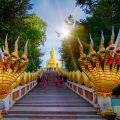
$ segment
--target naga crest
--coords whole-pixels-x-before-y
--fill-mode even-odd
[[[25,71],[27,64],[28,60],[27,55],[27,43],[25,46],[24,53],[22,57],[23,60],[23,56],[24,57],[26,61],[24,65],[24,66],[19,65],[24,61],[19,61],[18,48],[18,42],[19,36],[15,43],[14,52],[13,51],[11,55],[10,56],[9,49],[7,40],[7,36],[6,34],[5,45],[3,50],[3,52],[1,48],[0,51],[0,99],[1,99],[5,98],[12,89],[14,85],[15,86],[17,84],[16,82],[18,77]]]
[[[120,85],[120,66],[119,68],[120,62],[120,38],[119,40],[116,51],[114,52],[115,45],[114,44],[114,33],[112,29],[112,34],[109,46],[108,47],[106,51],[104,45],[104,40],[103,31],[102,34],[102,38],[100,43],[99,50],[97,53],[97,55],[93,48],[93,42],[91,42],[89,54],[87,59],[86,60],[86,64],[83,65],[82,63],[84,63],[84,58],[83,60],[81,54],[80,56],[80,60],[81,60],[80,64],[82,69],[88,77],[89,79],[93,84],[93,88],[97,93],[98,94],[103,94],[106,98],[106,95],[111,95],[113,89]],[[95,55],[94,57],[95,65],[93,66],[91,59],[93,59],[93,56],[91,55]],[[82,47],[81,52],[83,49]],[[82,46],[81,44],[80,46]],[[101,61],[102,59],[102,63]]]

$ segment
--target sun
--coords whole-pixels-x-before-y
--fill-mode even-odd
[[[70,30],[67,28],[63,28],[61,31],[63,37],[68,37],[70,34]]]

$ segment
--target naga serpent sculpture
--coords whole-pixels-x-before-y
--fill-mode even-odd
[[[19,59],[18,50],[18,43],[19,37],[16,41],[15,44],[14,53],[13,51],[11,55],[10,56],[9,49],[7,40],[7,36],[6,35],[5,44],[3,51],[1,49],[0,52],[0,100],[4,99],[9,94],[13,87],[16,83],[17,78],[24,72],[27,66],[28,61],[27,54],[27,46],[28,42],[27,41],[24,49],[24,52],[20,60],[20,57]]]
[[[104,45],[104,41],[103,32],[102,33],[102,38],[100,43],[99,50],[96,54],[95,50],[93,48],[93,41],[90,36],[91,41],[90,45],[90,49],[89,54],[87,57],[83,51],[83,47],[80,41],[79,40],[80,48],[80,64],[82,69],[89,78],[90,80],[93,84],[93,88],[97,94],[98,96],[98,101],[100,106],[101,112],[103,115],[107,112],[111,112],[112,111],[110,97],[112,93],[112,90],[118,86],[119,85],[120,85],[120,49],[120,38],[116,49],[116,51],[114,51],[115,46],[114,43],[114,35],[112,34],[110,42],[108,47],[105,49]],[[105,107],[106,105],[106,109]]]

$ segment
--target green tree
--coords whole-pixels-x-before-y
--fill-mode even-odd
[[[20,36],[19,45],[19,54],[21,55],[23,51],[24,46],[26,41],[29,40],[28,49],[28,55],[29,61],[27,71],[33,71],[38,69],[41,62],[41,60],[39,57],[39,52],[40,52],[39,48],[40,44],[44,43],[44,42],[46,39],[46,23],[36,15],[34,14],[28,14],[28,10],[32,9],[32,4],[30,4],[30,0],[0,0],[0,46],[1,48],[4,44],[4,40],[7,33],[8,35],[8,40],[10,52],[12,52],[14,47],[13,48],[16,39],[17,39],[18,36]]]
[[[80,20],[82,24],[84,24],[89,30],[92,35],[95,42],[94,41],[95,45],[95,49],[98,50],[98,48],[100,41],[101,37],[100,33],[101,35],[101,30],[105,31],[104,32],[105,38],[105,46],[109,46],[108,45],[110,39],[111,33],[111,29],[113,25],[115,28],[115,34],[117,35],[118,30],[120,27],[120,19],[119,14],[120,16],[120,11],[119,7],[120,5],[120,1],[118,0],[75,0],[77,1],[76,4],[81,6],[80,7],[86,12],[84,13],[90,14],[90,17],[86,17],[88,18],[84,20]]]
[[[104,32],[105,38],[105,45],[107,48],[110,39],[111,31],[112,26],[115,26],[115,35],[117,35],[118,30],[120,27],[120,0],[76,0],[76,4],[81,6],[80,7],[86,12],[84,13],[90,14],[90,17],[86,17],[88,18],[84,20],[81,20],[81,24],[85,25],[89,30],[92,33],[93,37],[96,50],[98,50],[99,45],[101,37],[100,34],[101,30],[105,31]],[[120,94],[120,86],[114,90],[113,93],[114,94],[116,95]]]
[[[84,46],[85,46],[84,49],[85,53],[87,51],[88,53],[88,30],[82,25],[78,22],[77,21],[75,27],[71,30],[70,37],[69,35],[66,39],[65,37],[62,43],[62,48],[61,46],[60,51],[62,58],[64,61],[66,69],[71,70],[76,70],[80,68],[78,60],[80,56],[79,53],[79,49],[78,38],[79,38]]]

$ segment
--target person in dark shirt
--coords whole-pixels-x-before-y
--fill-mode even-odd
[[[62,88],[66,89],[67,83],[67,78],[64,74],[63,79],[63,81],[64,87]]]
[[[37,79],[37,85],[39,88],[41,80],[40,75]]]

